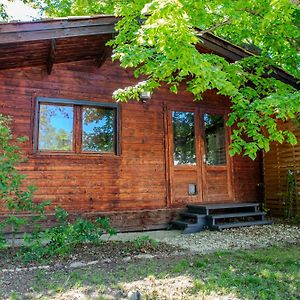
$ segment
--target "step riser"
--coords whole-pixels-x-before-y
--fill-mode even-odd
[[[195,214],[185,213],[181,213],[180,215],[182,220],[186,221],[190,222],[188,221],[193,221],[195,223],[207,223],[207,216],[202,214],[201,215]]]
[[[207,211],[207,215],[222,214],[239,213],[254,213],[259,211],[257,207],[244,207],[240,208],[239,207],[235,208],[219,209],[208,209]]]
[[[227,220],[227,223],[238,222],[245,222],[250,221],[246,218],[251,218],[255,219],[251,221],[263,221],[265,220],[264,215],[262,215],[260,216],[243,217],[237,218],[231,218],[225,219],[227,218],[221,219],[214,219],[212,218],[208,220],[208,226],[212,226],[220,224],[226,224],[226,222]]]
[[[244,212],[242,213],[232,213],[224,214],[210,215],[207,217],[214,219],[221,219],[232,218],[247,217],[264,216],[267,214],[264,212]]]
[[[206,209],[197,208],[189,207],[188,208],[188,212],[196,214],[200,214],[207,215],[208,213]]]

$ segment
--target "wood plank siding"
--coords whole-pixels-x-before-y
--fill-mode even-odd
[[[273,215],[283,215],[284,207],[284,200],[287,190],[287,176],[289,169],[295,173],[297,182],[297,199],[293,206],[294,211],[292,212],[296,215],[300,215],[300,142],[294,146],[285,143],[281,144],[275,143],[271,146],[271,150],[264,155],[265,201],[266,207],[270,210]],[[300,140],[300,127],[298,126],[290,125],[292,130],[295,134],[299,142]]]
[[[148,224],[145,220],[145,213],[140,215],[139,221],[115,221],[119,227],[148,228],[150,223],[156,228],[170,219],[171,213],[165,211],[184,207],[187,203],[187,185],[189,180],[196,181],[201,179],[201,173],[187,171],[188,175],[184,172],[177,177],[170,173],[170,151],[168,127],[168,108],[179,105],[184,109],[229,108],[229,101],[224,97],[218,95],[213,91],[205,92],[203,101],[197,103],[193,101],[192,95],[182,89],[178,94],[172,94],[164,87],[155,92],[150,101],[146,103],[131,102],[119,104],[119,120],[120,124],[119,141],[119,155],[65,154],[44,154],[34,153],[33,141],[35,104],[37,97],[76,99],[97,102],[112,102],[112,94],[114,90],[133,84],[136,80],[133,76],[131,70],[123,70],[108,57],[100,68],[96,67],[95,60],[89,60],[56,64],[49,76],[45,66],[22,67],[0,71],[0,113],[13,116],[13,131],[16,136],[28,136],[28,141],[24,144],[23,149],[29,157],[28,161],[20,166],[20,171],[27,175],[26,183],[37,186],[36,201],[48,199],[52,201],[52,209],[56,204],[74,213],[123,213],[128,212],[128,217],[135,211],[149,211]],[[229,173],[209,172],[207,191],[209,196],[218,191],[210,201],[260,201],[259,186],[262,180],[259,160],[254,162],[245,157],[234,157],[231,161],[232,166]],[[228,179],[226,174],[230,174],[232,189],[231,198],[223,199]],[[172,188],[179,196],[177,200],[172,199]],[[164,217],[159,218],[154,211],[161,211]],[[209,197],[204,197],[203,202],[208,201]],[[218,178],[223,182],[218,184]],[[173,179],[174,185],[169,184]],[[180,201],[180,196],[184,201]]]

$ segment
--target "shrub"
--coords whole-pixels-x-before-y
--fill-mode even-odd
[[[8,227],[11,229],[13,236],[13,247],[14,245],[14,238],[16,233],[20,227],[28,224],[30,220],[27,218],[21,218],[17,216],[18,213],[23,212],[30,212],[36,214],[36,220],[44,218],[44,209],[48,202],[44,202],[37,204],[32,201],[35,188],[34,186],[29,186],[25,189],[23,182],[25,175],[19,173],[17,169],[17,165],[25,161],[24,156],[19,146],[22,143],[27,139],[24,137],[14,138],[10,126],[12,121],[10,117],[4,116],[0,114],[0,207],[8,212],[8,217],[1,222],[0,223],[0,249],[6,246],[5,239],[3,233],[4,229]]]
[[[288,170],[287,177],[287,189],[285,194],[284,192],[284,200],[283,207],[284,217],[288,219],[291,219],[293,216],[293,207],[296,201],[297,195],[297,180],[295,172],[291,170]]]
[[[158,248],[159,242],[154,239],[153,239],[147,235],[143,235],[133,240],[133,244],[136,250],[143,252],[147,252],[149,250],[154,250]]]
[[[77,218],[74,223],[68,222],[68,213],[63,209],[58,207],[56,210],[55,217],[58,224],[44,231],[34,232],[31,236],[27,235],[25,240],[25,244],[21,249],[19,256],[26,262],[45,259],[50,259],[57,256],[63,257],[70,254],[79,245],[86,243],[98,244],[101,242],[101,238],[104,233],[111,235],[116,234],[116,231],[111,227],[107,218],[99,218],[94,221],[87,220],[82,218]]]

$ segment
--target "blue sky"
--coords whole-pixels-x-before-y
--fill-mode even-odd
[[[39,18],[40,16],[38,11],[23,3],[23,2],[19,0],[15,0],[12,2],[7,1],[9,0],[0,0],[0,3],[5,5],[6,7],[7,14],[10,16],[10,20],[29,21],[33,19]]]

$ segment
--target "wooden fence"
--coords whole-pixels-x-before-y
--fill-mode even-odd
[[[272,215],[284,215],[284,204],[286,200],[288,182],[287,178],[289,169],[295,174],[297,183],[296,200],[293,204],[293,215],[300,215],[300,127],[293,126],[293,130],[299,143],[294,146],[285,143],[283,144],[273,144],[270,151],[264,154],[264,170],[265,192],[265,205]]]

